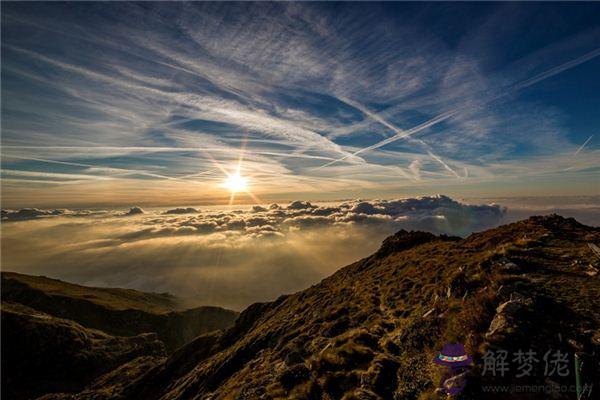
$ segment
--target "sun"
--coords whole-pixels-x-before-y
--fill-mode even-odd
[[[247,178],[243,177],[238,173],[228,175],[228,176],[224,182],[223,186],[229,189],[233,193],[242,191],[246,191],[248,186]]]

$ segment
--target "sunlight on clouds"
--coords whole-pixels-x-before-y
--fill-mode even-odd
[[[499,223],[505,211],[499,206],[474,206],[458,203],[442,195],[418,199],[361,201],[317,205],[302,201],[295,201],[284,207],[275,204],[242,209],[180,207],[175,209],[136,210],[136,214],[112,210],[102,212],[81,210],[3,210],[2,269],[34,274],[47,275],[90,285],[131,287],[149,291],[170,292],[187,299],[190,304],[214,304],[240,309],[252,302],[270,300],[281,294],[300,290],[329,275],[338,268],[370,254],[377,249],[384,238],[400,229],[423,229],[439,233],[463,234]]]

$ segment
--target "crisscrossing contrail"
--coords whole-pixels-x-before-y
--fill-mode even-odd
[[[423,130],[450,118],[455,115],[460,113],[463,108],[457,108],[438,115],[421,124],[407,130],[403,130],[394,126],[376,114],[369,112],[365,112],[366,108],[359,105],[350,99],[342,100],[353,106],[357,105],[357,109],[364,113],[371,118],[396,132],[395,135],[367,147],[358,150],[341,158],[331,161],[317,168],[318,169],[324,168],[331,165],[362,153],[382,147],[388,144],[411,136]],[[526,88],[567,70],[575,67],[596,57],[600,56],[600,47],[582,56],[564,63],[532,77],[516,83],[490,99],[482,102],[479,106],[481,107],[490,102],[498,99],[516,91]]]

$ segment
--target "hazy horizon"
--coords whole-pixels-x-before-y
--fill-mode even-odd
[[[396,200],[347,201],[310,203],[299,201],[275,205],[217,206],[189,209],[187,204],[177,208],[149,207],[132,214],[128,208],[96,210],[62,210],[60,215],[49,209],[40,213],[3,213],[2,236],[2,270],[47,276],[90,286],[131,288],[154,292],[168,292],[184,300],[187,306],[212,305],[241,310],[252,303],[273,300],[279,296],[307,288],[333,273],[339,268],[372,254],[380,245],[383,239],[401,229],[419,230],[463,236],[534,215],[557,213],[588,225],[600,226],[600,206],[596,198],[564,197],[541,203],[539,198],[494,202],[460,202],[444,196],[436,196]]]

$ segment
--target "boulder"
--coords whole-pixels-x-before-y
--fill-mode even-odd
[[[495,315],[491,323],[485,336],[487,340],[495,341],[500,339],[513,332],[518,328],[521,315],[528,310],[532,302],[531,299],[525,297],[516,292],[512,292],[510,300],[503,303],[497,307]]]

